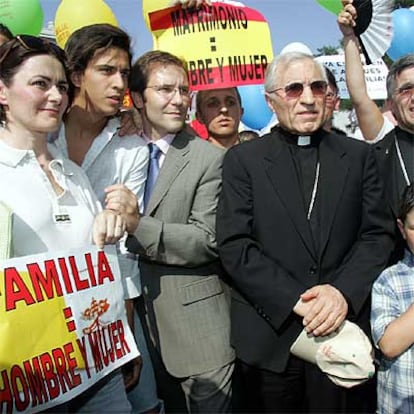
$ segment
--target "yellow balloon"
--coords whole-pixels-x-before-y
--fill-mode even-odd
[[[98,23],[108,23],[118,27],[118,23],[114,14],[108,5],[102,0],[62,0],[56,12],[55,19],[55,26],[56,40],[59,46],[64,48],[67,40],[72,33],[78,29],[85,26]]]

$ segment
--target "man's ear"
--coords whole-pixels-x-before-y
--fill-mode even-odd
[[[397,220],[397,224],[401,234],[404,240],[406,240],[406,235],[405,231],[404,224],[401,219],[398,218]]]
[[[273,100],[271,98],[268,93],[265,93],[265,98],[268,106],[272,113],[274,113],[275,112]]]
[[[334,99],[336,99],[335,102],[334,109],[335,111],[339,111],[340,107],[340,97],[338,96]]]
[[[78,71],[73,73],[70,76],[71,81],[76,88],[80,88],[81,86],[82,81],[83,73],[82,73]]]
[[[144,101],[141,93],[134,91],[130,91],[131,98],[135,107],[139,110],[143,109],[144,105]]]
[[[6,105],[8,104],[7,99],[7,88],[3,81],[0,80],[0,104],[2,105]]]

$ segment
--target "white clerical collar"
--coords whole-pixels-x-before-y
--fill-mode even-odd
[[[297,145],[300,146],[305,146],[310,145],[311,141],[311,136],[298,136]]]

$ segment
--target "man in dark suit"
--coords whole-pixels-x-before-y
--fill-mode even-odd
[[[227,150],[223,167],[223,186],[217,214],[217,235],[220,257],[233,282],[232,311],[232,343],[236,350],[236,378],[244,388],[242,410],[254,412],[371,412],[375,406],[375,383],[371,381],[349,390],[336,385],[317,367],[290,354],[290,347],[304,327],[310,335],[325,336],[333,332],[348,318],[369,332],[369,299],[372,283],[385,265],[392,247],[392,222],[382,202],[383,191],[372,150],[367,144],[331,133],[323,129],[327,82],[325,69],[310,56],[292,52],[281,55],[272,62],[267,71],[265,89],[269,105],[276,113],[279,123],[266,137]]]
[[[142,115],[144,136],[150,147],[151,158],[144,203],[144,214],[141,218],[128,247],[140,255],[139,263],[149,331],[151,339],[150,344],[160,397],[164,399],[167,412],[229,412],[231,399],[231,379],[233,370],[234,352],[230,345],[230,301],[229,290],[222,280],[222,270],[218,257],[215,232],[216,207],[221,186],[221,168],[224,151],[183,131],[185,117],[190,101],[189,83],[186,67],[180,59],[166,52],[152,51],[140,57],[132,67],[130,86],[133,102]],[[180,395],[184,402],[181,406]]]

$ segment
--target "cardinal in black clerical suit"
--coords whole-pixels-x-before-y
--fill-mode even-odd
[[[317,367],[290,354],[290,347],[304,327],[310,335],[324,336],[334,331],[347,319],[356,323],[369,334],[369,302],[372,283],[385,266],[393,246],[393,221],[383,201],[383,188],[371,146],[364,143],[323,130],[326,89],[326,75],[323,67],[310,56],[293,52],[281,55],[272,62],[267,71],[265,87],[268,103],[276,113],[279,123],[270,133],[260,139],[236,146],[226,153],[223,169],[223,186],[219,202],[216,226],[220,257],[233,282],[232,307],[232,343],[236,351],[237,365],[234,381],[235,411],[239,402],[243,412],[375,412],[375,379],[350,389],[337,386]]]

